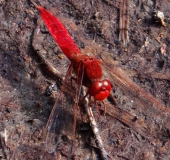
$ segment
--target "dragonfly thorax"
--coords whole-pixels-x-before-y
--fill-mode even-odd
[[[84,85],[89,88],[88,90],[88,94],[91,96],[93,96],[95,100],[101,101],[108,97],[108,96],[110,93],[111,88],[111,84],[109,80],[106,79],[102,80],[101,81],[102,75],[102,70],[100,64],[98,60],[92,57],[86,55],[80,54],[75,56],[74,56],[72,60],[74,68],[76,72],[82,67],[80,67],[81,63],[83,65],[82,69],[84,70],[83,73],[84,73],[83,78],[83,85]]]

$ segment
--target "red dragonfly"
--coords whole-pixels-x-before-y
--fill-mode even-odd
[[[92,96],[93,97],[96,105],[97,107],[97,101],[102,101],[109,96],[111,89],[111,84],[109,80],[107,79],[102,79],[102,73],[101,62],[95,58],[82,54],[81,53],[78,47],[76,46],[71,37],[65,28],[60,21],[46,10],[43,8],[39,6],[37,6],[38,11],[39,10],[41,17],[43,20],[50,33],[58,45],[66,56],[71,62],[65,78],[66,80],[71,74],[73,70],[76,74],[76,76],[75,80],[78,87],[76,89],[75,94],[74,104],[75,104],[73,108],[74,112],[77,110],[79,101],[79,97],[81,92],[81,89],[82,85],[87,87],[88,89],[86,94],[83,99],[88,96],[90,100]],[[59,100],[58,98],[51,114],[48,122],[47,125],[48,130],[46,142],[48,147],[52,143],[48,141],[54,140],[54,129],[57,128],[59,129],[61,124],[56,125],[57,122],[61,121],[61,117],[59,109]],[[74,114],[73,126],[76,126],[76,114]],[[53,152],[55,147],[51,146],[47,148],[51,152]],[[75,127],[73,130],[73,135],[75,132]]]
[[[41,17],[50,33],[62,51],[71,62],[71,63],[65,77],[66,81],[71,76],[72,72],[75,72],[76,76],[74,80],[76,84],[76,89],[74,93],[75,95],[74,99],[72,99],[74,106],[70,107],[74,113],[78,112],[77,111],[82,86],[87,87],[87,92],[85,97],[89,96],[89,100],[92,96],[96,104],[96,101],[102,101],[108,97],[110,93],[111,89],[111,82],[107,79],[103,79],[103,68],[107,69],[109,79],[111,79],[119,86],[124,90],[129,90],[139,97],[144,99],[153,104],[153,107],[158,106],[160,113],[166,113],[166,112],[170,113],[170,111],[151,95],[147,93],[137,85],[129,78],[123,75],[122,70],[116,67],[116,64],[112,69],[108,67],[101,61],[93,57],[82,54],[61,22],[54,16],[46,10],[40,6],[36,6],[39,11]],[[47,130],[46,141],[47,150],[50,152],[54,152],[61,139],[61,135],[64,129],[64,119],[72,119],[69,117],[65,117],[64,112],[66,109],[63,102],[61,93],[57,99],[50,116],[46,126]],[[73,115],[73,134],[75,133],[76,119],[76,114]],[[68,131],[69,130],[69,126],[67,126]]]

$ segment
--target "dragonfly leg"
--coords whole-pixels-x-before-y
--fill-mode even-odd
[[[78,102],[81,104],[82,104],[88,95],[89,95],[87,91],[86,95],[82,96],[84,97]],[[90,104],[91,98],[90,96],[89,100],[89,104]]]
[[[71,86],[73,86],[73,81],[75,81],[76,83],[77,79],[78,78],[72,77],[71,78]]]
[[[102,102],[104,106],[104,117],[106,113],[106,106],[103,100]]]
[[[100,117],[100,112],[99,107],[96,100],[94,100],[95,105],[95,109],[96,108],[98,113],[98,117]]]

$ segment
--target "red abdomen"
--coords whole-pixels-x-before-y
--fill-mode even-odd
[[[80,51],[78,47],[76,46],[71,37],[61,22],[55,17],[43,8],[39,6],[37,7],[44,22],[50,33],[58,45],[61,49],[63,53],[67,56],[67,58],[71,60],[71,58],[72,56],[80,53]]]

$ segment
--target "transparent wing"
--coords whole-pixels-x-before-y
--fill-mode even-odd
[[[101,55],[102,59],[105,63],[101,62],[101,66],[107,71],[106,76],[110,79],[112,83],[116,84],[120,89],[122,93],[122,97],[118,104],[118,107],[121,107],[121,113],[120,110],[116,113],[116,117],[121,121],[126,123],[129,127],[130,126],[139,133],[147,139],[152,139],[154,138],[159,139],[158,132],[161,136],[162,135],[166,134],[166,130],[170,130],[170,117],[170,110],[149,93],[145,91],[134,82],[130,79],[126,72],[121,69],[121,68],[117,66],[112,58],[106,57],[105,55]],[[109,108],[109,112],[107,113],[111,113],[115,108],[113,106],[113,110],[110,106]],[[130,116],[130,114],[126,114],[129,112],[129,113],[133,113],[134,116],[133,120],[132,118],[133,116]],[[165,127],[164,129],[160,128],[160,124],[161,124]],[[127,119],[128,117],[129,116],[132,117],[131,118]],[[148,138],[149,136],[154,137],[152,138]],[[125,97],[124,99],[122,98]]]
[[[74,115],[73,111],[74,101],[74,93],[72,92],[69,93],[62,90],[60,93],[60,94],[56,101],[52,111],[51,113],[45,129],[45,142],[46,150],[50,153],[51,153],[55,152],[56,148],[61,144],[63,140],[62,139],[64,135],[69,141],[74,137],[73,132],[73,127]],[[75,90],[74,87],[70,87],[73,88],[70,90],[74,91]],[[66,84],[63,85],[66,87]],[[65,89],[66,91],[66,88]]]
[[[105,64],[101,63],[103,67],[107,70],[108,75],[113,82],[114,83],[117,85],[124,91],[131,93],[131,95],[139,98],[143,100],[153,104],[153,108],[154,106],[158,106],[156,107],[160,109],[158,110],[163,113],[169,112],[170,114],[170,110],[168,109],[155,98],[150,94],[145,91],[134,82],[130,79],[126,72],[121,69],[121,68],[117,66],[112,58],[109,58],[105,56],[102,56],[102,59],[106,62]]]
[[[46,126],[45,133],[45,145],[48,152],[51,153],[55,152],[57,146],[61,146],[63,142],[63,135],[65,136],[64,137],[71,141],[71,148],[75,137],[76,123],[78,108],[79,99],[82,86],[82,81],[84,72],[84,67],[81,62],[78,66],[76,79],[73,81],[70,75],[72,69],[72,65],[70,65],[70,67],[67,72],[66,77],[61,88],[61,91],[55,103]]]

